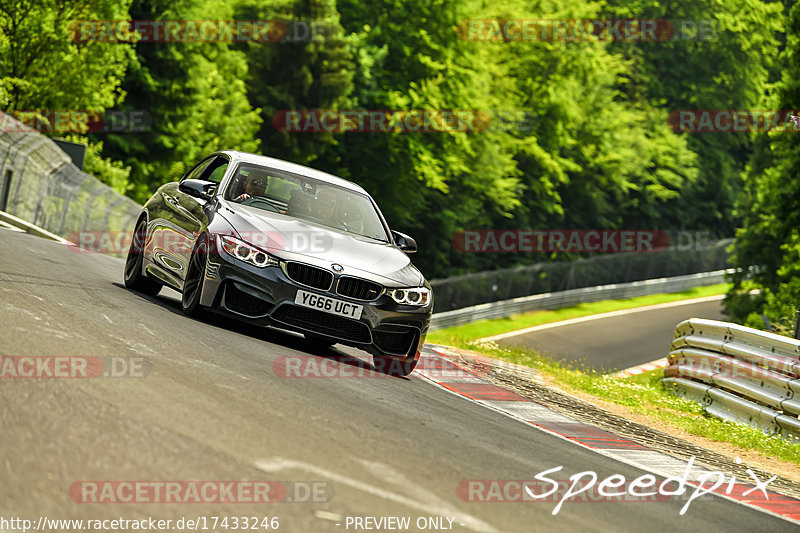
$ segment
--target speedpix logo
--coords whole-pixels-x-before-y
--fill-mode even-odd
[[[746,470],[754,484],[738,483],[735,476],[728,477],[722,472],[704,470],[698,473],[691,473],[695,457],[691,457],[686,465],[682,477],[672,476],[659,480],[654,474],[646,474],[630,480],[619,473],[603,478],[593,471],[585,471],[574,474],[567,479],[552,479],[551,475],[561,471],[565,467],[559,466],[540,472],[531,480],[464,480],[457,485],[456,494],[463,502],[557,502],[551,514],[557,515],[566,502],[624,502],[665,501],[678,498],[685,502],[678,514],[683,516],[695,500],[710,493],[725,494],[729,495],[736,490],[736,494],[744,497],[759,492],[768,500],[767,485],[775,479],[777,475],[762,481],[750,468]]]

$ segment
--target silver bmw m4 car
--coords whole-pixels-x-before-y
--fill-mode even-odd
[[[312,343],[323,346],[338,343],[357,347],[372,354],[374,367],[391,374],[408,375],[416,366],[426,336],[433,307],[432,288],[406,255],[418,249],[413,238],[390,229],[373,199],[357,184],[307,167],[267,157],[232,151],[219,151],[202,160],[179,181],[161,186],[144,206],[136,225],[124,271],[126,287],[154,296],[164,284],[182,292],[182,309],[191,316],[209,309],[260,325],[269,325],[302,333]]]

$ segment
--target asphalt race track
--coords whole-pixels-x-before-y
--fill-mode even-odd
[[[279,517],[279,532],[364,531],[378,522],[361,521],[358,529],[353,518],[412,517],[410,530],[503,531],[789,531],[795,525],[720,497],[708,497],[694,502],[685,515],[678,514],[686,501],[624,502],[566,501],[558,514],[552,514],[557,502],[465,502],[455,490],[463,480],[530,480],[540,472],[563,466],[556,479],[591,470],[601,479],[618,473],[630,481],[645,472],[582,448],[445,390],[414,373],[408,379],[383,377],[369,369],[370,357],[357,351],[332,349],[319,354],[310,353],[299,336],[270,329],[256,329],[216,317],[200,321],[183,317],[174,291],[150,299],[123,288],[121,259],[78,251],[68,246],[0,228],[0,353],[5,359],[24,356],[113,357],[120,377],[42,379],[0,377],[0,517],[67,519],[172,519],[210,517]],[[133,483],[171,481],[278,481],[288,491],[275,503],[169,503],[108,503],[109,497],[94,503],[84,490],[113,481]],[[334,368],[327,376],[284,377],[287,359]],[[336,360],[347,353],[363,359],[363,366]],[[426,528],[416,528],[419,517],[442,519],[423,522]],[[385,520],[375,531],[394,531]]]
[[[559,361],[575,361],[579,366],[591,368],[601,371],[620,370],[652,361],[660,357],[666,357],[675,327],[679,322],[691,317],[724,320],[721,296],[719,300],[689,303],[654,309],[639,310],[622,315],[576,323],[567,323],[501,339],[500,344],[511,346],[525,346]]]

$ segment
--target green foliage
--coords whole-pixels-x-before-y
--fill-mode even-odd
[[[110,158],[102,156],[103,146],[102,141],[92,142],[86,137],[77,135],[69,135],[66,139],[75,142],[83,143],[87,145],[83,171],[98,178],[102,182],[106,184],[116,191],[121,194],[126,194],[130,186],[129,184],[130,168],[125,166],[119,161],[115,161]]]
[[[98,19],[127,19],[130,0],[0,0],[0,110],[64,110],[103,111],[124,99],[124,92],[120,90],[121,81],[131,57],[131,45],[93,41],[77,42],[70,30],[72,21]]]
[[[365,133],[342,135],[337,147],[342,164],[341,173],[365,186],[379,200],[391,225],[415,235],[423,251],[415,260],[431,277],[452,272],[469,259],[452,251],[449,243],[453,233],[465,227],[489,227],[508,218],[521,204],[521,173],[514,155],[525,149],[524,142],[502,129],[490,128],[476,132],[450,131],[441,132]],[[470,14],[463,2],[441,0],[433,1],[339,1],[343,27],[357,36],[359,44],[354,81],[353,99],[362,110],[462,110],[489,115],[500,108],[516,106],[514,81],[507,77],[505,68],[484,44],[462,41],[455,30],[459,21]]]
[[[736,320],[758,323],[753,317],[763,313],[783,327],[791,329],[794,318],[788,307],[797,305],[797,285],[795,280],[800,272],[798,261],[800,257],[800,213],[796,206],[796,199],[800,193],[800,140],[794,128],[781,128],[761,134],[756,141],[756,149],[745,176],[744,191],[736,208],[743,218],[742,228],[738,232],[733,263],[740,269],[734,279],[736,284],[732,292],[740,293],[745,276],[752,275],[753,286],[762,290],[763,297],[756,299],[731,298],[731,313]],[[771,108],[797,111],[800,107],[800,8],[796,4],[791,10],[787,28],[786,47],[779,56],[783,67],[781,78],[770,98]]]
[[[512,78],[520,84],[520,92],[528,95],[521,104],[537,113],[539,126],[526,140],[539,146],[520,158],[530,190],[537,193],[528,198],[528,205],[538,200],[544,192],[550,192],[558,205],[545,220],[532,216],[531,224],[561,225],[572,228],[677,227],[675,213],[680,190],[694,181],[697,175],[695,154],[688,150],[685,140],[671,133],[667,128],[665,111],[654,108],[647,101],[627,98],[622,91],[633,63],[604,43],[582,42],[521,43],[509,47]],[[554,18],[593,18],[598,16],[597,5],[575,2],[570,5],[561,4],[546,16]]]
[[[176,179],[208,152],[226,148],[257,152],[321,168],[362,184],[377,200],[393,228],[415,235],[421,247],[415,261],[430,278],[548,260],[541,254],[472,254],[456,252],[450,244],[453,234],[464,229],[693,229],[730,237],[740,218],[743,226],[737,251],[737,265],[761,265],[759,284],[772,289],[788,279],[795,250],[793,197],[796,158],[793,137],[775,132],[756,136],[745,133],[673,133],[666,120],[672,110],[785,108],[799,104],[796,7],[782,55],[783,4],[764,0],[679,0],[665,4],[643,0],[554,0],[488,2],[473,0],[132,0],[117,3],[106,0],[0,0],[0,109],[58,109],[147,111],[153,128],[145,133],[90,133],[92,169],[115,188],[143,202],[161,183]],[[580,19],[629,17],[673,20],[711,21],[713,34],[654,42],[474,41],[458,29],[469,19]],[[70,39],[70,21],[83,19],[150,20],[281,20],[289,33],[279,42],[81,42]],[[281,131],[273,120],[281,110],[469,111],[476,115],[476,131],[304,133]],[[741,320],[754,310],[751,297],[729,298]],[[310,28],[311,39],[295,33]],[[736,213],[731,206],[741,193]]]
[[[800,307],[800,278],[795,278],[787,283],[782,283],[776,291],[770,291],[766,292],[761,313],[751,312],[746,318],[744,325],[758,329],[766,329],[763,317],[767,318],[774,332],[783,335],[793,337],[796,325],[797,312]]]
[[[136,45],[136,60],[130,66],[122,87],[129,93],[123,109],[148,111],[152,118],[152,131],[141,133],[125,133],[97,135],[105,141],[105,153],[131,167],[131,196],[143,202],[161,184],[178,179],[206,154],[221,149],[234,149],[252,152],[258,151],[257,133],[260,122],[258,111],[252,108],[247,98],[245,81],[249,69],[244,53],[234,50],[230,42],[179,41],[158,43],[141,42]],[[193,1],[135,0],[130,10],[131,19],[139,20],[232,20],[232,8],[222,0]]]
[[[250,73],[247,83],[249,100],[254,107],[260,108],[262,121],[258,136],[263,152],[268,155],[296,162],[308,164],[320,158],[337,158],[329,149],[338,142],[331,132],[304,134],[278,131],[274,123],[276,113],[289,110],[335,110],[347,107],[352,85],[355,38],[346,36],[340,24],[336,3],[331,0],[304,0],[276,2],[265,2],[261,0],[241,0],[236,6],[236,17],[245,20],[269,20],[283,23],[286,31],[285,39],[274,43],[248,42],[239,47],[246,55]]]
[[[644,0],[609,0],[607,11],[608,16],[669,20],[676,33],[666,41],[615,43],[613,47],[634,60],[625,89],[629,96],[642,95],[650,102],[670,111],[687,110],[751,110],[774,109],[765,98],[770,84],[780,72],[777,58],[783,24],[782,4],[776,2],[743,0],[733,0],[722,2],[683,0],[661,3]],[[696,163],[698,178],[682,190],[684,209],[677,228],[711,227],[720,235],[731,236],[737,221],[732,207],[741,189],[741,176],[753,150],[752,134],[746,132],[683,133],[691,150],[699,155]]]

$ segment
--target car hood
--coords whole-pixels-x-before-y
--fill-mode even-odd
[[[284,215],[221,200],[218,213],[230,223],[240,239],[255,245],[285,260],[300,261],[331,270],[331,265],[336,263],[344,267],[343,274],[366,278],[385,284],[400,286],[422,286],[424,278],[417,268],[413,266],[406,254],[394,245],[304,221]]]

